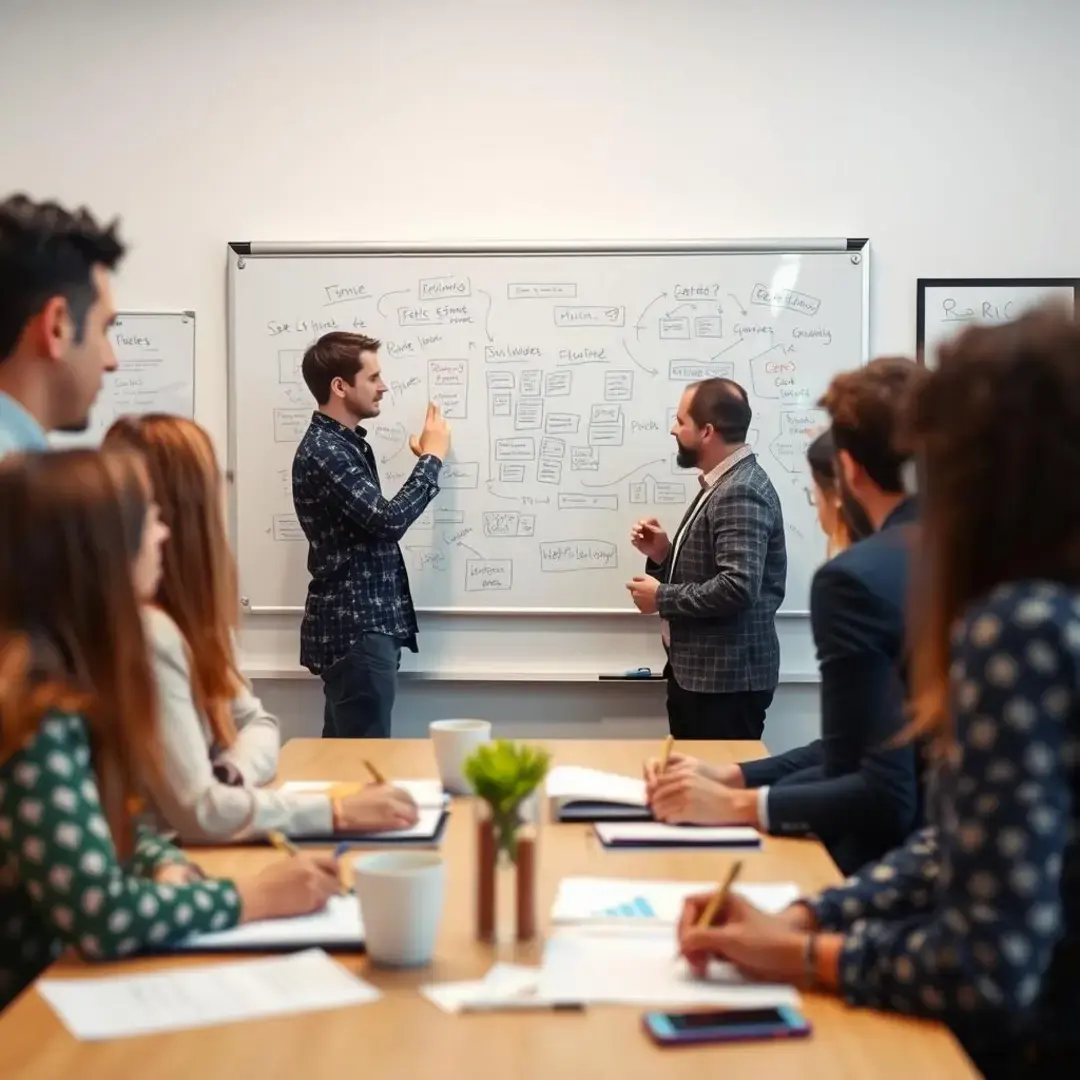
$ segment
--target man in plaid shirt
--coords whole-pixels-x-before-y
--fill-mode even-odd
[[[376,459],[359,422],[379,416],[381,397],[386,393],[378,358],[379,341],[359,334],[334,332],[322,336],[303,356],[302,374],[318,405],[293,461],[292,486],[295,511],[309,543],[308,569],[311,577],[301,630],[301,663],[322,678],[325,696],[323,738],[389,737],[402,645],[416,651],[417,624],[399,540],[439,492],[438,477],[450,444],[449,428],[435,404],[429,405],[423,432],[409,440],[418,462],[398,493],[389,500],[382,495]]]

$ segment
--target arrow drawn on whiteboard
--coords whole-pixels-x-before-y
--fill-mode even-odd
[[[487,307],[484,318],[485,333],[488,341],[491,342],[493,341],[489,328],[489,321],[492,304],[492,299],[490,294],[484,290],[478,288],[477,292],[481,295],[485,296],[487,300]]]
[[[627,480],[643,469],[649,468],[655,465],[661,465],[665,464],[666,459],[663,458],[645,463],[635,468],[623,476],[611,481],[602,483],[591,483],[583,480],[580,482],[582,487],[595,488],[602,488],[614,486]]]
[[[641,370],[649,374],[654,378],[658,375],[658,371],[648,367],[643,364],[634,357],[629,348],[625,339],[621,339],[621,343],[624,350],[633,363]]]
[[[382,295],[377,302],[377,310],[381,316],[386,317],[386,315],[382,308],[382,304],[383,300],[390,296],[408,294],[409,290],[395,290]]]
[[[652,306],[661,300],[667,297],[668,293],[665,291],[656,297],[646,305],[641,314],[635,321],[635,329],[640,340],[640,331],[645,328],[643,325],[643,321],[647,313]]]
[[[500,491],[496,491],[495,486],[495,481],[489,481],[487,483],[487,487],[488,495],[493,495],[498,499],[502,499],[508,502],[522,502],[521,498],[510,495],[502,495]]]
[[[672,318],[678,313],[687,308],[693,309],[693,302],[685,302],[678,305],[666,313],[665,318]]]
[[[748,312],[746,308],[734,293],[729,292],[727,295],[731,297],[735,302],[739,308],[743,316],[747,316]]]
[[[483,557],[480,553],[470,546],[460,542],[457,546],[471,553],[478,559],[483,559]]]
[[[743,343],[741,338],[734,343],[726,347],[710,357],[710,362],[714,361],[728,351],[737,347]]]

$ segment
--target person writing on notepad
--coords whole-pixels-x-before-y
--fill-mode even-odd
[[[358,334],[335,332],[324,335],[303,354],[302,375],[318,406],[293,460],[292,491],[296,514],[309,543],[308,569],[311,576],[301,629],[301,663],[322,679],[325,699],[323,737],[389,738],[402,647],[416,651],[417,625],[406,567],[398,542],[437,495],[439,476],[451,442],[449,428],[436,405],[430,403],[421,435],[410,438],[410,447],[419,460],[397,493],[390,499],[383,497],[376,458],[361,422],[379,417],[385,387],[378,357],[379,341]]]
[[[909,428],[919,458],[924,529],[913,613],[913,721],[905,739],[918,734],[930,741],[929,826],[849,880],[773,918],[734,896],[710,929],[693,926],[706,898],[692,900],[683,915],[680,948],[696,967],[716,955],[758,979],[799,981],[841,994],[849,1004],[928,1018],[947,1024],[988,1079],[1074,1076],[1080,1056],[1080,661],[1080,330],[1071,310],[1034,312],[1010,324],[971,328],[939,351],[939,364],[913,398]]]
[[[679,466],[700,469],[700,488],[672,539],[655,518],[641,519],[631,530],[631,543],[647,558],[646,575],[626,584],[633,602],[641,613],[659,613],[666,652],[667,704],[670,734],[682,739],[760,739],[779,675],[779,646],[774,617],[785,595],[787,562],[783,516],[777,492],[746,441],[752,413],[745,389],[729,379],[715,378],[692,385],[682,394],[672,432],[678,447]]]
[[[54,202],[36,203],[22,194],[0,203],[0,455],[17,450],[47,451],[47,432],[54,430],[74,432],[85,430],[105,373],[115,371],[117,363],[108,332],[116,316],[109,279],[125,252],[114,225],[102,228],[85,209],[71,213]]]
[[[876,532],[841,552],[816,571],[811,590],[811,623],[821,675],[821,738],[811,744],[765,760],[715,767],[676,755],[662,776],[653,762],[646,767],[650,804],[658,819],[670,822],[753,825],[780,835],[817,835],[843,872],[849,873],[902,841],[917,823],[920,804],[916,748],[894,743],[904,724],[906,603],[912,547],[916,539],[916,503],[905,491],[903,475],[908,455],[895,444],[903,403],[924,370],[906,359],[880,358],[863,368],[835,377],[821,403],[831,417],[841,502],[859,506]]]
[[[319,911],[339,888],[337,868],[331,859],[302,857],[278,861],[259,874],[236,881],[205,879],[177,848],[135,823],[143,785],[162,768],[161,749],[154,727],[155,694],[135,588],[155,579],[166,531],[151,500],[147,473],[133,456],[71,450],[55,454],[12,454],[0,462],[0,1007],[6,1004],[69,946],[89,960],[119,959],[149,947],[164,947],[192,932],[224,929],[243,922]]]
[[[171,536],[164,548],[160,580],[148,583],[143,610],[157,684],[158,732],[163,753],[162,774],[149,793],[160,827],[174,829],[184,841],[220,842],[262,836],[275,829],[294,836],[383,831],[409,827],[417,821],[416,805],[406,791],[386,785],[374,785],[340,798],[324,794],[285,794],[259,787],[276,775],[280,742],[277,719],[267,713],[238,671],[233,643],[239,607],[235,569],[224,526],[224,494],[220,469],[208,434],[190,419],[158,414],[118,419],[108,432],[103,447],[137,452],[147,464],[156,501]]]

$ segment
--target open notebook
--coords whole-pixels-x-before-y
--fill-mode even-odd
[[[359,903],[355,895],[333,896],[323,911],[311,915],[251,922],[228,930],[193,934],[169,946],[157,948],[154,952],[263,952],[286,951],[317,947],[329,950],[361,950],[364,946],[364,933]]]
[[[418,822],[410,828],[373,833],[339,833],[290,837],[297,845],[314,844],[324,845],[346,842],[355,847],[379,847],[388,845],[437,846],[441,841],[448,815],[449,797],[438,780],[393,780],[392,784],[409,792],[418,806]],[[295,794],[324,794],[336,787],[347,785],[343,781],[291,781],[280,786],[280,791]]]
[[[645,780],[578,766],[557,766],[550,771],[546,781],[546,789],[556,820],[564,822],[623,821],[651,821],[652,815],[647,806]]]

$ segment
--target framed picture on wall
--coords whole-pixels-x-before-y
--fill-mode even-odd
[[[989,324],[1009,321],[1043,302],[1057,300],[1068,304],[1074,312],[1080,310],[1080,278],[1047,277],[1043,278],[918,278],[917,283],[917,347],[919,361],[933,366],[939,346],[967,326],[976,323]]]

